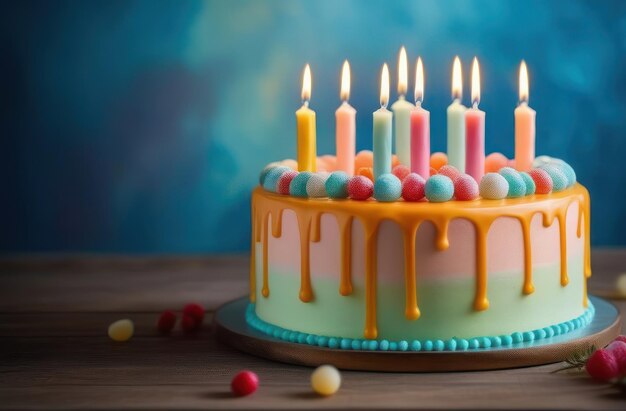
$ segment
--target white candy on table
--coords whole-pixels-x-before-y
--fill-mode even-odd
[[[618,277],[616,281],[616,289],[618,294],[622,297],[626,297],[626,273],[621,273]]]
[[[120,342],[128,341],[133,336],[134,332],[134,323],[129,319],[123,319],[114,322],[110,324],[108,330],[108,334],[111,339],[115,341]]]
[[[326,396],[335,394],[341,386],[341,376],[339,371],[332,365],[322,365],[313,371],[311,378],[311,386],[316,393]]]

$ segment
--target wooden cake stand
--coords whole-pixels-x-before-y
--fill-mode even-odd
[[[325,348],[289,342],[274,338],[248,326],[244,316],[249,298],[244,297],[228,303],[219,308],[214,318],[217,336],[219,340],[239,350],[258,356],[281,362],[314,367],[324,364],[331,364],[341,369],[353,370],[397,372],[433,372],[487,370],[532,366],[563,361],[574,353],[587,349],[592,346],[603,347],[611,341],[620,333],[620,313],[614,305],[602,298],[589,296],[596,310],[593,320],[589,325],[562,335],[530,342],[517,343],[505,348],[491,348],[463,351],[415,352],[346,350]]]

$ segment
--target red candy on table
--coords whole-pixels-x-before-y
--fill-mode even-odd
[[[185,305],[183,309],[183,316],[190,316],[196,320],[199,324],[203,321],[205,313],[203,306],[197,303],[190,303]]]
[[[612,353],[604,349],[599,349],[594,352],[587,361],[585,367],[588,374],[593,378],[600,381],[608,381],[618,376],[619,372],[619,368],[616,360]]]
[[[173,311],[167,310],[161,314],[157,323],[157,327],[160,332],[164,334],[170,333],[173,329],[175,325],[176,321],[176,315]]]
[[[528,173],[531,177],[535,183],[536,187],[536,194],[548,194],[552,191],[553,185],[552,180],[550,176],[545,170],[536,168],[529,171]]]
[[[239,396],[245,396],[249,395],[253,393],[257,390],[259,384],[259,380],[257,375],[251,371],[245,370],[240,372],[232,379],[231,384],[231,390],[234,395]]]
[[[366,200],[370,198],[373,194],[374,188],[373,182],[366,177],[361,175],[357,175],[350,178],[348,182],[347,189],[349,197],[354,200]]]
[[[281,177],[279,179],[277,186],[277,191],[279,194],[288,195],[290,194],[289,188],[290,184],[294,177],[298,175],[298,171],[288,171],[284,173],[283,173]]]
[[[402,183],[402,190],[401,194],[403,199],[406,201],[418,201],[424,198],[425,194],[425,180],[419,174],[415,173],[411,173],[407,176],[406,176]]]

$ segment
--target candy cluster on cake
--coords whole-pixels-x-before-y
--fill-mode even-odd
[[[462,201],[470,201],[480,198],[496,200],[559,192],[576,184],[576,175],[574,170],[569,164],[562,160],[545,156],[538,157],[534,162],[535,167],[526,172],[517,170],[510,166],[511,162],[502,153],[493,153],[486,157],[485,172],[479,183],[470,175],[461,172],[454,166],[448,164],[445,153],[434,153],[430,160],[430,176],[425,179],[417,173],[412,173],[408,167],[395,161],[391,173],[384,174],[375,180],[372,173],[372,151],[362,151],[356,155],[355,167],[358,171],[356,175],[350,177],[345,171],[335,171],[336,157],[331,155],[319,157],[317,161],[317,172],[298,172],[296,160],[286,160],[269,164],[261,172],[259,179],[260,184],[265,190],[283,195],[305,198],[351,199],[359,201],[374,200],[382,202],[405,201],[419,201],[442,202],[453,200]]]

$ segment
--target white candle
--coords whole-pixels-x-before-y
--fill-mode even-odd
[[[408,86],[408,64],[406,51],[403,46],[400,51],[398,63],[398,99],[391,107],[394,114],[396,153],[401,164],[411,167],[411,150],[410,146],[411,142],[410,119],[411,113],[414,109],[414,105],[407,101],[405,97]]]
[[[454,58],[452,84],[452,94],[453,102],[447,109],[447,147],[448,163],[456,167],[461,173],[465,173],[465,163],[466,159],[465,146],[465,117],[466,107],[461,104],[462,94],[462,82],[461,63],[458,56]]]

